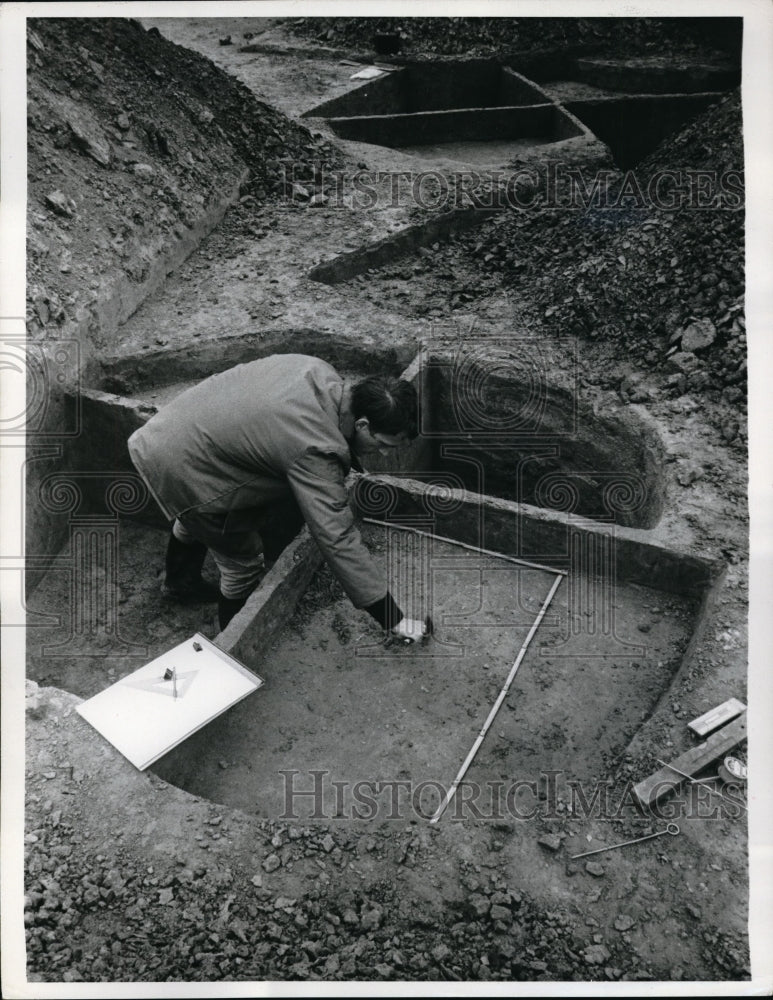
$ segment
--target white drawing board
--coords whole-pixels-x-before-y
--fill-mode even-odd
[[[262,686],[263,681],[237,660],[217,647],[212,641],[197,633],[77,707],[78,713],[140,770],[144,770],[174,747],[239,701]]]

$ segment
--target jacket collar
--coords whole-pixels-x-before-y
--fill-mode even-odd
[[[354,425],[355,421],[351,408],[351,402],[352,388],[349,383],[344,383],[344,385],[339,406],[339,430],[349,446],[351,466],[355,471],[363,472],[364,470],[358,457],[352,447],[355,432]]]
[[[350,443],[354,436],[354,419],[351,407],[352,386],[345,382],[343,388],[338,410],[339,414],[339,429],[343,437]]]

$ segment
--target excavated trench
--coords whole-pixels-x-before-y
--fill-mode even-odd
[[[60,468],[43,478],[35,500],[49,519],[66,525],[66,542],[28,597],[28,676],[43,684],[89,698],[200,630],[264,678],[265,685],[153,765],[155,775],[198,798],[279,822],[272,843],[298,839],[315,820],[345,833],[358,863],[325,870],[327,847],[304,850],[303,840],[267,884],[273,902],[331,882],[341,891],[360,882],[375,900],[386,882],[435,908],[453,894],[509,885],[546,904],[550,918],[538,933],[552,939],[555,913],[580,913],[577,940],[617,933],[619,915],[634,932],[619,940],[637,956],[652,955],[651,929],[661,926],[662,962],[682,972],[689,927],[678,913],[686,891],[711,927],[714,897],[731,900],[717,926],[743,927],[733,830],[717,826],[671,844],[671,853],[618,854],[604,881],[567,860],[569,851],[620,839],[620,831],[599,821],[562,799],[564,782],[578,781],[590,801],[597,783],[636,770],[657,747],[672,747],[671,706],[702,666],[700,643],[722,580],[723,563],[672,546],[681,499],[669,495],[663,442],[643,407],[594,410],[562,365],[527,350],[508,327],[498,340],[506,349],[445,349],[420,320],[377,312],[358,323],[360,306],[334,286],[486,219],[486,210],[451,213],[411,225],[396,211],[394,224],[362,225],[363,213],[336,227],[332,209],[264,207],[275,224],[264,244],[223,227],[204,258],[178,268],[140,319],[120,334],[125,356],[95,361],[67,400],[81,433],[63,447]],[[405,611],[434,618],[435,634],[423,647],[387,646],[371,618],[348,603],[305,530],[292,540],[240,614],[219,635],[214,608],[171,604],[159,598],[168,528],[136,476],[124,445],[134,429],[190,385],[237,363],[279,351],[311,353],[327,359],[347,378],[384,371],[414,380],[421,400],[421,437],[392,463],[378,462],[351,486],[365,541]],[[360,89],[363,106],[314,109],[335,131],[414,155],[420,171],[433,159],[480,170],[551,155],[570,163],[626,167],[735,82],[707,73],[693,94],[684,85],[694,71],[656,86],[640,74],[623,81],[608,67],[568,65],[558,56],[550,67],[478,66],[479,92],[463,74],[411,79],[412,65]],[[542,609],[544,614],[501,708],[439,827],[425,825],[471,747]],[[384,820],[421,837],[426,859],[401,887],[405,869],[417,865],[404,848],[375,865],[371,834]],[[137,844],[151,856],[170,842],[210,849],[205,827],[173,819],[168,842],[151,823]],[[499,923],[486,936],[520,949],[520,925]],[[279,861],[248,845],[256,884]],[[235,860],[210,850],[213,874]],[[569,838],[555,855],[543,834]],[[712,860],[719,876],[695,885]],[[551,975],[545,962],[533,962],[536,979]],[[358,339],[332,332],[362,326]],[[367,103],[380,89],[384,105]],[[599,965],[610,979],[621,970]],[[459,919],[473,919],[467,901]],[[210,558],[203,572],[217,578]],[[182,347],[158,350],[168,339]]]
[[[308,788],[318,770],[340,784],[296,800],[304,817],[355,816],[364,782],[414,781],[427,791],[417,810],[426,819],[470,747],[555,579],[561,583],[469,777],[479,785],[554,768],[583,780],[599,775],[609,754],[624,747],[666,694],[689,649],[723,567],[659,544],[654,534],[667,502],[662,470],[665,451],[656,430],[630,407],[624,417],[599,413],[584,404],[576,385],[555,371],[539,349],[417,350],[417,343],[384,347],[306,327],[192,342],[177,350],[153,350],[97,363],[68,399],[83,432],[69,446],[60,470],[42,481],[39,500],[51,516],[67,519],[68,540],[29,599],[28,671],[34,680],[89,697],[196,631],[217,635],[214,610],[167,604],[158,599],[167,529],[129,461],[125,440],[159,408],[200,379],[241,362],[276,352],[316,353],[351,379],[373,372],[399,374],[415,383],[420,399],[421,435],[391,461],[376,460],[351,494],[358,513],[382,523],[364,525],[364,536],[403,607],[436,623],[436,635],[422,647],[384,647],[379,630],[345,599],[304,530],[288,548],[217,642],[266,679],[266,686],[177,748],[154,766],[158,774],[195,794],[275,818],[288,815],[288,789]],[[454,159],[460,134],[479,146],[517,154],[526,145],[599,159],[609,154],[595,136],[620,139],[619,165],[643,152],[719,94],[625,94],[600,90],[590,70],[567,77],[564,65],[542,73],[543,87],[493,60],[403,67],[307,114],[324,118],[340,136]],[[484,219],[487,212],[442,215],[315,268],[310,277],[333,285]],[[582,80],[584,94],[567,87],[566,80]]]
[[[317,571],[287,622],[270,645],[247,661],[266,681],[265,688],[171,752],[153,769],[162,777],[194,794],[275,819],[364,818],[385,817],[389,782],[412,782],[411,810],[428,820],[474,741],[555,578],[553,572],[522,566],[407,532],[366,525],[363,536],[405,609],[418,616],[432,615],[436,636],[422,649],[385,646],[378,628],[346,599],[326,568]],[[579,595],[601,597],[600,583],[587,573],[565,583],[543,622],[540,640],[528,653],[506,703],[468,778],[482,788],[494,780],[537,780],[541,769],[554,768],[582,781],[597,776],[610,749],[631,737],[675,673],[695,619],[690,598],[633,585],[618,585],[609,604],[610,628],[606,635],[589,615],[574,608]],[[296,794],[316,787],[317,795]]]
[[[376,792],[396,780],[421,788],[410,808],[426,820],[467,753],[557,575],[561,581],[507,700],[468,777],[480,790],[506,778],[530,781],[549,765],[583,781],[601,774],[606,754],[626,744],[664,695],[678,670],[719,569],[708,561],[675,552],[646,537],[663,509],[659,444],[650,427],[592,417],[569,391],[519,360],[422,352],[403,370],[399,349],[374,352],[353,341],[305,330],[278,332],[273,341],[239,338],[227,353],[213,342],[190,352],[136,356],[101,368],[96,387],[71,400],[82,408],[83,430],[71,470],[44,483],[43,500],[70,517],[70,539],[30,599],[29,671],[33,679],[89,697],[196,631],[217,635],[213,608],[182,607],[158,600],[167,532],[130,465],[123,441],[162,404],[200,378],[245,359],[280,350],[301,350],[330,358],[350,379],[375,371],[402,372],[420,391],[421,435],[392,461],[357,479],[352,495],[358,514],[410,530],[394,532],[383,524],[363,524],[364,538],[405,610],[436,622],[436,635],[423,647],[385,647],[378,627],[343,596],[305,530],[292,542],[218,642],[266,680],[265,687],[179,746],[153,767],[159,775],[197,795],[273,818],[369,818],[386,815]]]
[[[306,112],[303,117],[324,119],[336,134],[342,138],[394,148],[426,158],[446,159],[485,169],[520,162],[536,149],[544,158],[582,148],[585,159],[595,140],[601,140],[621,170],[632,168],[668,136],[704,110],[740,81],[737,69],[729,66],[688,67],[667,71],[657,63],[546,56],[528,66],[534,80],[492,59],[452,60],[407,64],[336,99],[327,101]],[[596,151],[596,160],[603,161],[603,152]]]
[[[485,170],[505,167],[521,156],[564,154],[571,149],[592,146],[593,137],[585,126],[536,84],[515,70],[488,58],[409,64],[335,99],[325,102],[306,112],[304,118],[321,119],[341,138],[388,147],[421,157],[423,161],[451,161]]]

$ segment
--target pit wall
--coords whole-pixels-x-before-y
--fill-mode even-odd
[[[138,277],[114,270],[102,279],[91,300],[76,309],[75,313],[54,330],[46,327],[26,345],[27,400],[44,399],[44,404],[37,412],[28,407],[27,460],[25,464],[25,527],[24,550],[27,558],[26,587],[28,593],[38,584],[49,560],[54,558],[68,537],[69,514],[62,514],[51,501],[45,485],[52,476],[75,474],[90,466],[83,462],[91,427],[80,422],[84,411],[74,401],[89,380],[89,371],[99,364],[104,354],[118,351],[121,341],[120,327],[195,249],[220,222],[228,208],[235,203],[248,172],[242,168],[232,178],[223,177],[223,194],[203,210],[200,218],[180,236],[159,237],[135,251],[142,264]]]
[[[561,385],[546,377],[545,361],[538,356],[515,359],[488,349],[483,352],[471,348],[457,355],[436,353],[425,356],[423,392],[431,403],[423,411],[432,418],[422,428],[433,452],[429,467],[456,475],[467,489],[542,506],[557,506],[582,516],[596,517],[632,527],[653,528],[660,522],[665,504],[664,447],[655,426],[627,408],[608,417],[581,402],[574,387]],[[542,493],[542,502],[532,497]]]
[[[646,60],[636,59],[606,59],[598,57],[580,57],[575,61],[573,78],[601,88],[636,94],[697,94],[702,91],[731,89],[741,84],[740,64],[723,66],[689,62],[681,66],[654,66]]]
[[[473,106],[464,109],[350,117],[330,117],[326,121],[338,136],[345,139],[395,148],[449,142],[459,140],[479,142],[535,139],[547,144],[553,141],[583,134],[571,119],[564,120],[562,109],[556,104],[535,104],[530,106],[510,107]]]
[[[431,245],[438,240],[447,240],[463,232],[480,225],[493,215],[503,210],[497,207],[487,208],[470,207],[451,210],[422,223],[407,227],[399,232],[360,249],[343,253],[330,260],[314,267],[308,274],[309,278],[330,285],[341,283],[375,268],[386,266],[399,258]]]
[[[109,514],[117,483],[136,494],[136,501],[120,514],[157,526],[166,525],[165,518],[147,492],[130,459],[127,444],[130,435],[149,420],[158,409],[148,397],[152,389],[181,382],[198,381],[236,365],[277,353],[313,354],[341,369],[366,375],[378,372],[398,376],[417,352],[417,343],[408,341],[385,348],[364,335],[352,340],[305,328],[268,331],[259,335],[204,341],[176,350],[149,351],[139,355],[94,361],[86,374],[93,387],[66,393],[68,420],[78,422],[82,432],[69,445],[67,467],[59,465],[42,480],[42,497],[53,517],[57,494],[66,489],[78,491],[77,506],[60,515],[63,533],[69,533],[69,521],[74,512],[79,516]],[[412,378],[420,378],[419,369],[412,364],[408,368]],[[423,460],[417,450],[415,461]]]
[[[640,94],[633,96],[566,101],[564,107],[578,118],[601,140],[609,146],[616,163],[623,170],[633,167],[652,151],[669,135],[677,131],[687,122],[724,97],[723,91],[705,93],[657,95]]]
[[[418,112],[429,112],[463,108],[480,108],[543,103],[547,98],[525,77],[494,59],[471,59],[408,63],[337,98],[327,101],[304,113],[302,118],[349,118],[355,116],[374,116],[413,115]]]
[[[733,28],[728,28],[729,19],[724,19],[715,36],[705,44],[716,50],[725,49],[728,54],[715,63],[687,62],[679,67],[654,65],[647,58],[610,59],[603,54],[606,45],[581,45],[512,52],[505,62],[538,83],[547,83],[557,80],[577,80],[602,88],[622,92],[643,94],[694,93],[703,91],[731,89],[741,84],[742,18],[735,18]],[[691,17],[690,34],[695,37],[696,19]],[[711,19],[699,18],[703,22]]]
[[[482,358],[422,350],[411,340],[385,348],[368,338],[334,337],[310,329],[280,330],[237,338],[200,341],[190,348],[150,352],[100,362],[90,370],[93,387],[68,395],[69,410],[83,431],[69,448],[69,467],[55,470],[43,483],[48,503],[67,482],[79,492],[78,513],[105,516],[112,483],[132,484],[139,495],[133,509],[121,513],[159,526],[165,522],[135,471],[128,454],[127,439],[157,411],[150,393],[166,385],[198,381],[235,365],[275,353],[316,354],[346,374],[388,373],[414,384],[419,402],[419,436],[386,458],[377,454],[368,458],[368,472],[416,476],[477,493],[560,507],[579,515],[649,529],[658,524],[665,506],[664,449],[655,427],[628,409],[608,418],[581,404],[568,388],[540,382],[539,405],[532,407],[533,380],[510,361],[490,351]],[[66,531],[72,512],[60,515]]]

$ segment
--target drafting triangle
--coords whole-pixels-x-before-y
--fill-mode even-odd
[[[147,677],[139,679],[128,678],[121,682],[127,686],[147,691],[151,693],[174,698],[174,686],[172,680],[165,680],[163,676],[158,677]],[[198,670],[184,671],[177,674],[177,699],[184,697],[198,673]]]

